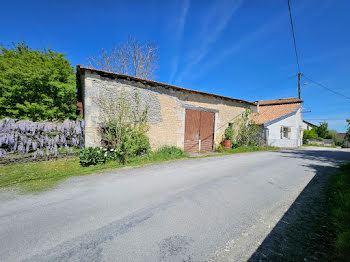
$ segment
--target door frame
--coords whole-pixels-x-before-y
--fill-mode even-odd
[[[184,147],[185,137],[185,132],[186,114],[186,109],[201,111],[207,112],[214,113],[214,117],[213,132],[214,135],[213,140],[213,145],[212,150],[214,151],[215,149],[216,133],[218,121],[217,122],[219,110],[210,108],[193,106],[194,105],[183,105],[183,129],[183,137],[182,142]]]

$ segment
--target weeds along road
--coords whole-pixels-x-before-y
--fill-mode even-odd
[[[350,150],[315,148],[309,148],[304,150],[294,150],[248,153],[197,159],[192,159],[166,163],[144,167],[119,170],[111,173],[71,178],[54,189],[44,193],[33,195],[19,195],[9,192],[0,192],[0,261],[160,261],[240,261],[249,259],[259,245],[314,176],[331,172],[342,162],[350,159]]]

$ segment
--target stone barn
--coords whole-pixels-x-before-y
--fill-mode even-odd
[[[120,74],[84,67],[77,65],[77,71],[78,93],[78,100],[82,102],[85,122],[85,146],[97,146],[101,145],[101,132],[99,126],[101,119],[101,109],[96,100],[107,94],[106,90],[115,92],[133,93],[137,92],[142,102],[148,104],[148,118],[149,130],[147,134],[149,136],[152,149],[156,149],[164,145],[175,146],[180,148],[187,152],[210,151],[215,149],[222,140],[225,130],[236,118],[241,116],[247,109],[256,110],[256,105],[251,102],[194,90],[182,88],[158,82]]]

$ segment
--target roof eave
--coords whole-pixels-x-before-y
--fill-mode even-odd
[[[81,66],[82,65],[77,65],[77,71],[79,76],[81,72],[88,71],[94,72],[102,76],[112,78],[116,78],[125,79],[130,81],[136,81],[153,86],[161,86],[166,88],[170,88],[176,90],[195,93],[200,94],[211,96],[236,102],[251,105],[257,105],[252,102],[219,95],[190,89],[175,86],[155,81],[151,80],[148,80],[132,76],[115,73],[102,70],[95,69]]]

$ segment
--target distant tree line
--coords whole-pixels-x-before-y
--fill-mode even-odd
[[[310,130],[304,130],[303,138],[304,140],[309,139],[316,139],[320,140],[325,139],[332,139],[337,146],[342,146],[343,142],[338,138],[336,134],[338,133],[337,130],[329,130],[328,127],[328,123],[325,121],[319,123],[319,126],[314,127]]]

